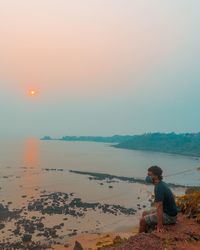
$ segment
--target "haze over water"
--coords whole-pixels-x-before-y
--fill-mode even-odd
[[[62,168],[66,170],[76,170],[111,174],[121,176],[134,177],[144,179],[146,175],[146,171],[149,166],[157,164],[163,168],[164,176],[171,175],[173,176],[166,177],[165,181],[185,185],[198,185],[200,180],[199,172],[194,169],[200,162],[199,158],[162,153],[121,149],[111,147],[111,144],[107,143],[85,142],[74,142],[52,141],[42,141],[35,138],[30,138],[25,140],[5,140],[0,143],[1,157],[1,171],[5,174],[9,171],[18,175],[23,167],[25,167],[32,172],[27,172],[26,176],[30,179],[30,185],[35,172],[42,176],[43,176],[42,170],[46,168],[50,169],[55,168],[57,169]],[[56,182],[52,179],[48,180],[36,178],[38,185],[46,186],[44,181],[47,181],[49,186],[51,181]],[[191,171],[178,175],[172,175],[191,168]],[[12,171],[7,168],[7,167],[11,167]],[[35,186],[34,181],[31,185]]]

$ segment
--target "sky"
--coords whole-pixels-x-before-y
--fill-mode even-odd
[[[141,134],[147,132],[199,132],[200,124],[199,99],[200,85],[200,34],[199,29],[200,17],[199,13],[200,1],[194,0],[101,0],[0,0],[0,132],[1,137],[50,135],[56,137],[67,135],[88,135]],[[32,96],[28,93],[32,90],[37,92]]]

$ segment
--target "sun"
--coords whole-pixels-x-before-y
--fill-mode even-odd
[[[29,89],[29,94],[30,96],[34,96],[37,95],[37,91],[35,89],[31,89],[30,91]]]

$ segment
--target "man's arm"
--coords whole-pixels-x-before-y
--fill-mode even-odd
[[[157,212],[157,216],[158,220],[157,225],[157,231],[159,232],[163,230],[163,203],[161,200],[160,202],[156,202]]]

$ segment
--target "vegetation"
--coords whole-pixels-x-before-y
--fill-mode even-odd
[[[70,141],[92,141],[97,142],[114,143],[119,143],[125,141],[126,141],[132,138],[134,136],[128,135],[115,135],[111,136],[106,136],[108,137],[102,136],[64,136],[61,138],[57,139],[53,139],[49,136],[45,136],[40,140],[53,140]]]
[[[102,136],[64,136],[58,139],[53,139],[49,136],[45,136],[40,140],[50,140],[73,141],[91,141],[95,142],[114,143],[113,147],[137,150],[155,151],[175,154],[179,154],[197,157],[200,157],[200,133],[186,133],[182,134],[170,133],[147,133],[140,135],[116,135],[104,137]]]
[[[195,218],[198,223],[200,223],[200,187],[199,190],[198,190],[191,192],[187,193],[184,195],[177,198],[177,205],[181,211],[182,212],[187,215],[188,218]]]
[[[96,243],[97,249],[97,250],[101,250],[108,249],[112,247],[120,246],[123,243],[127,241],[127,239],[125,238],[121,238],[118,234],[113,240],[112,242],[108,241],[109,242],[101,241],[100,241]]]
[[[191,218],[195,218],[198,223],[200,223],[200,186],[195,186],[197,187],[188,187],[186,190],[185,195],[179,196],[176,201],[177,205],[182,212],[187,215],[187,217]],[[197,167],[197,171],[200,171],[200,167]]]
[[[179,154],[191,156],[200,157],[200,133],[187,133],[183,134],[167,133],[169,134],[163,133],[146,133],[148,134],[138,135],[135,136],[129,140],[125,141],[113,146],[118,148],[122,148],[138,150],[142,150],[153,151],[169,153],[175,154]]]

